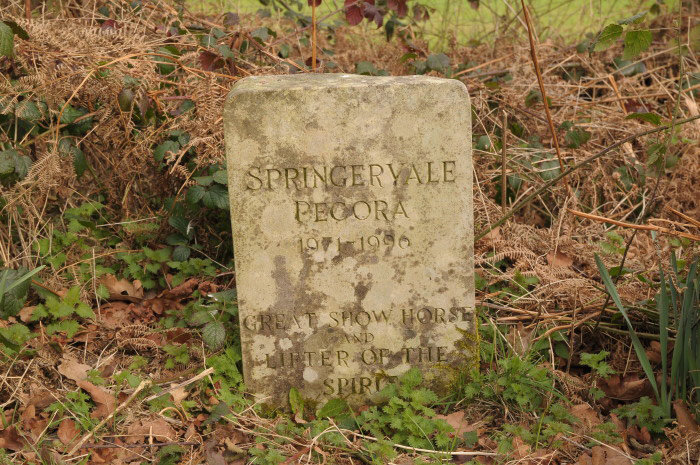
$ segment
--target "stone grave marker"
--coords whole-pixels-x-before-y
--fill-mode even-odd
[[[245,383],[249,390],[270,405],[286,406],[290,388],[297,387],[304,398],[318,401],[341,396],[356,405],[369,401],[374,393],[413,366],[423,371],[425,385],[442,392],[454,381],[459,370],[474,365],[478,353],[474,309],[472,177],[470,106],[467,90],[460,81],[421,76],[381,77],[335,74],[307,74],[303,75],[248,77],[235,84],[226,101],[224,116],[231,211]]]

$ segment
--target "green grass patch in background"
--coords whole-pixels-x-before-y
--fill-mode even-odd
[[[409,2],[409,5],[420,4],[433,9],[430,19],[419,24],[419,35],[428,38],[433,48],[444,48],[453,37],[460,46],[476,42],[487,42],[506,32],[524,27],[520,15],[520,0],[481,0],[477,9],[467,0],[421,0]],[[646,10],[654,4],[657,0],[531,0],[526,2],[531,11],[541,40],[551,37],[560,37],[569,42],[579,39],[587,32],[596,32],[605,24]],[[267,7],[258,0],[187,0],[187,7],[194,12],[213,14],[220,14],[228,11],[251,14]],[[339,0],[324,0],[318,10],[319,18],[342,7],[343,2]],[[669,12],[676,9],[679,0],[665,0],[664,6]],[[291,8],[298,9],[294,1],[281,0]],[[302,13],[310,14],[310,8],[304,0]],[[361,26],[373,29],[376,27],[363,22]],[[341,18],[338,14],[334,19]]]

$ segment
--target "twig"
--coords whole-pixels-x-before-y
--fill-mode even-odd
[[[507,127],[507,113],[504,108],[502,111],[502,151],[501,156],[502,154],[501,181],[501,199],[502,211],[505,215],[507,209],[506,200],[507,183],[506,174],[506,159]]]
[[[454,78],[472,72],[487,66],[507,59],[515,55],[515,53],[511,53],[485,62],[475,66],[462,70],[451,76]]]
[[[700,241],[700,236],[673,230],[661,226],[653,225],[644,225],[624,222],[578,211],[570,209],[568,209],[569,212],[577,216],[622,227],[630,228],[640,230],[644,230],[655,231],[666,234],[678,236],[697,241]]]
[[[624,144],[643,136],[652,134],[669,129],[669,124],[659,127],[633,134],[607,147],[564,171],[524,198],[510,209],[505,215],[475,236],[475,242],[481,239],[494,229],[502,225],[516,213],[526,206],[542,193],[557,183],[566,176],[598,159]],[[674,125],[680,125],[700,119],[700,115],[677,121]]]
[[[163,391],[153,395],[145,399],[144,398],[144,402],[148,402],[173,391],[180,388],[184,387],[197,381],[207,376],[213,372],[214,368],[210,367],[192,378],[172,386],[169,388]]]
[[[697,220],[687,215],[672,208],[673,207],[666,206],[667,209],[673,213],[679,216],[687,221],[697,227],[700,227],[700,221]]]
[[[133,401],[141,391],[151,385],[151,380],[143,380],[129,398],[128,398],[111,413],[101,421],[89,432],[84,435],[68,453],[68,457],[76,453],[91,436],[92,436],[113,417]]]
[[[524,0],[521,0],[522,8],[527,26],[528,36],[530,44],[531,56],[535,70],[549,127],[553,140],[561,171],[564,171],[564,165],[558,140],[558,137],[556,132],[547,100],[547,97],[537,56],[535,44],[533,35],[531,22],[528,10],[525,5]],[[567,191],[571,197],[571,191],[570,186],[566,182]]]
[[[125,449],[133,448],[150,447],[148,448],[163,447],[172,445],[191,446],[197,446],[201,444],[194,442],[189,442],[171,441],[169,442],[164,442],[145,444],[113,444],[109,443],[103,444],[85,444],[80,447],[83,449],[95,449],[118,448],[127,448]]]
[[[312,25],[312,35],[311,39],[312,49],[312,70],[316,72],[317,62],[317,31],[316,12],[317,0],[311,0],[312,12],[312,19],[311,17]]]

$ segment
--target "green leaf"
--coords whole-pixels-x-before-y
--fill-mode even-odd
[[[223,323],[219,321],[211,321],[205,325],[202,331],[202,336],[203,340],[212,350],[216,350],[222,347],[226,338],[226,330]]]
[[[65,124],[73,124],[78,117],[85,115],[87,111],[76,108],[69,104],[64,106],[66,108],[61,107],[62,111],[60,123]]]
[[[87,160],[83,152],[77,147],[73,147],[72,154],[73,152],[73,163],[74,169],[78,179],[82,178],[81,177],[88,168]]]
[[[653,113],[632,113],[628,115],[627,114],[626,119],[636,119],[652,123],[656,126],[659,126],[661,123],[661,116],[657,114]]]
[[[582,145],[586,143],[591,137],[591,133],[585,130],[580,128],[574,127],[568,131],[565,135],[565,141],[568,148],[578,148]]]
[[[43,115],[41,111],[36,103],[30,100],[23,100],[17,104],[16,109],[16,113],[18,117],[27,121],[34,123],[41,119]]]
[[[189,257],[191,252],[189,247],[182,245],[175,247],[172,253],[172,258],[174,261],[178,261],[182,262],[187,260]]]
[[[200,177],[195,177],[193,178],[197,183],[198,184],[202,186],[207,186],[211,185],[214,181],[214,178],[211,176],[202,176]]]
[[[372,76],[376,73],[376,68],[373,63],[366,61],[360,61],[355,64],[355,72],[356,74]]]
[[[213,180],[218,183],[223,185],[227,185],[228,183],[228,179],[227,172],[224,168],[223,170],[219,170],[214,173],[213,176]]]
[[[260,27],[253,30],[250,34],[250,36],[254,38],[259,42],[263,44],[270,38],[270,29],[266,27]]]
[[[643,11],[639,13],[627,18],[618,21],[618,24],[623,25],[635,24],[639,24],[647,14],[649,12],[647,11]]]
[[[164,158],[167,152],[176,153],[180,150],[180,146],[178,142],[168,140],[157,146],[154,150],[153,154],[154,158],[157,162],[161,162]]]
[[[432,54],[427,57],[426,64],[431,70],[440,72],[445,73],[449,70],[450,66],[450,60],[448,56],[443,53],[437,54]]]
[[[304,408],[304,402],[302,397],[298,389],[294,387],[292,387],[289,392],[289,400],[292,411],[294,415],[302,415]]]
[[[234,288],[230,289],[211,294],[211,297],[217,301],[226,303],[227,302],[235,302],[237,298],[237,290]]]
[[[4,22],[0,21],[0,56],[13,57],[14,41],[14,33],[11,27]]]
[[[28,40],[29,36],[27,32],[20,26],[15,22],[13,21],[7,20],[2,21],[9,26],[13,32],[13,33],[19,37],[24,40]]]
[[[350,412],[350,410],[346,400],[339,398],[334,398],[325,403],[317,413],[317,418],[334,418],[339,416]]]
[[[648,49],[652,42],[652,33],[648,30],[631,30],[626,33],[624,41],[625,48],[623,54],[623,60],[629,60],[635,58],[640,54]]]
[[[208,323],[214,321],[214,317],[209,311],[204,310],[198,311],[192,315],[192,316],[189,320],[189,324],[195,326],[200,326]]]
[[[190,223],[184,218],[180,216],[172,216],[168,218],[168,224],[183,235],[185,236],[189,236],[189,227]]]
[[[630,337],[638,359],[653,389],[658,402],[660,399],[660,394],[657,385],[655,375],[650,363],[644,347],[639,339],[632,323],[625,308],[622,303],[614,283],[612,281],[607,269],[597,253],[595,256],[595,260],[602,279],[609,294],[615,304],[622,315],[628,328]]]
[[[206,193],[205,188],[199,185],[194,185],[189,188],[186,197],[187,202],[193,205],[202,199]]]
[[[207,190],[202,198],[202,202],[206,207],[211,208],[228,209],[229,201],[228,192],[225,187],[218,184],[214,184],[211,188]]]
[[[617,24],[610,24],[603,29],[598,36],[593,42],[593,51],[597,51],[596,52],[605,50],[611,46],[621,35],[623,31],[623,27]]]

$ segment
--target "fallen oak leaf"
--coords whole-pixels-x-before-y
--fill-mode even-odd
[[[598,385],[608,398],[619,400],[637,400],[644,396],[652,397],[654,394],[653,389],[649,380],[645,378],[641,379],[636,375],[631,375],[623,377],[619,375],[613,375],[605,379],[600,379]]]
[[[569,268],[574,264],[574,259],[571,257],[562,253],[558,251],[556,252],[550,252],[547,256],[547,260],[549,265],[553,267]]]
[[[696,433],[700,432],[700,427],[688,410],[683,400],[678,399],[673,402],[673,406],[679,426],[679,429],[686,434],[692,433]]]
[[[465,433],[475,431],[477,430],[477,425],[474,424],[465,420],[465,410],[460,410],[447,415],[436,415],[435,418],[442,419],[448,423],[454,430],[454,434],[460,438]]]
[[[88,393],[97,406],[95,410],[91,414],[91,418],[104,418],[111,414],[116,409],[116,401],[114,396],[104,389],[86,380],[77,381],[78,386],[80,387]]]
[[[63,376],[76,382],[88,379],[87,378],[87,373],[91,368],[89,365],[83,364],[76,361],[76,360],[64,358],[59,365],[57,369]]]
[[[23,439],[19,434],[14,426],[10,427],[1,431],[0,432],[0,448],[6,449],[14,451],[18,451],[22,450],[24,443]]]
[[[57,436],[64,445],[68,446],[79,436],[79,432],[74,421],[69,418],[65,418],[61,422],[57,431]]]
[[[581,404],[575,405],[570,408],[570,413],[574,415],[577,419],[578,418],[584,430],[589,430],[598,425],[602,424],[597,412],[589,405],[584,403],[585,404]]]
[[[167,422],[161,418],[151,420],[145,419],[131,425],[127,429],[128,436],[126,440],[127,443],[136,444],[147,437],[151,437],[159,442],[168,442],[176,440],[176,434],[172,427]]]
[[[143,299],[144,291],[139,281],[135,281],[131,283],[124,279],[118,280],[113,274],[106,274],[99,282],[106,287],[110,295],[110,299],[119,300],[124,300],[132,302],[139,302]]]

